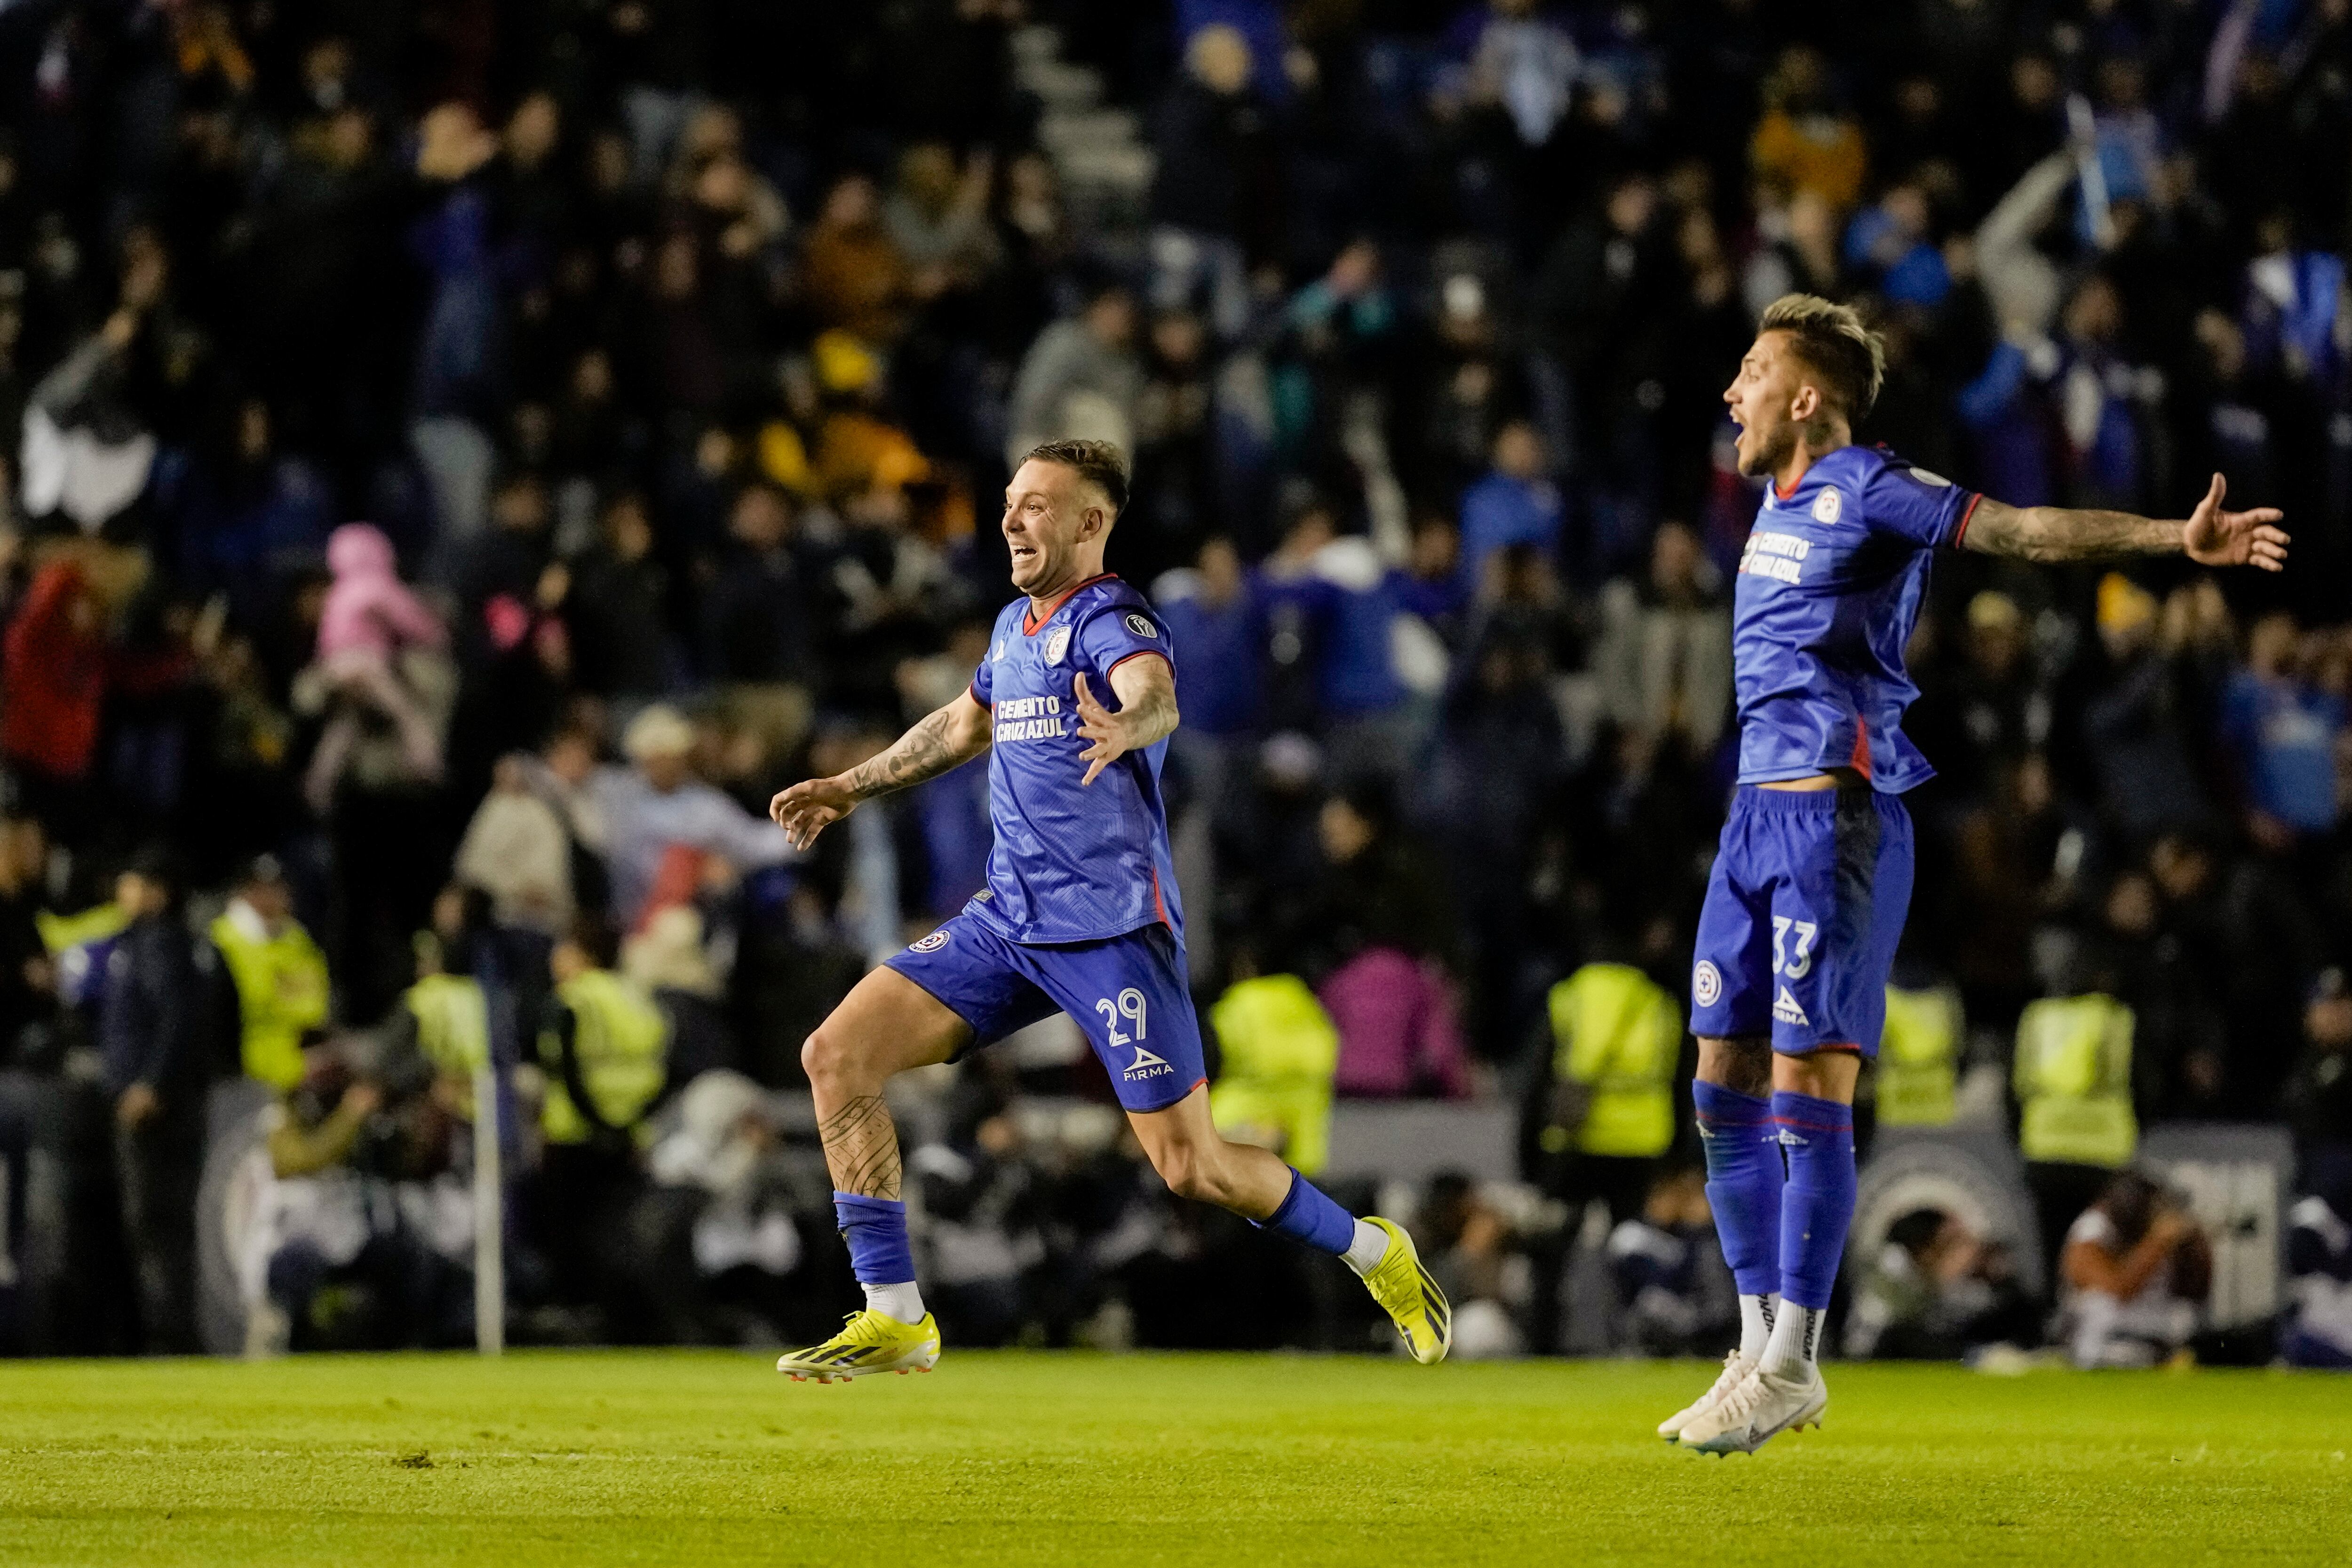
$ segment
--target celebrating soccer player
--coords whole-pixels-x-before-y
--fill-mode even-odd
[[[1002,524],[1020,598],[1003,609],[969,690],[919,721],[889,750],[845,773],[786,788],[772,803],[772,816],[801,847],[870,797],[921,783],[987,752],[993,839],[985,886],[957,916],[865,977],[803,1046],[842,1231],[867,1302],[831,1341],[782,1357],[779,1371],[821,1381],[929,1368],[940,1354],[937,1324],[922,1305],[908,1236],[898,1143],[882,1090],[896,1072],[947,1061],[1062,1010],[1087,1032],[1150,1159],[1171,1188],[1344,1258],[1391,1316],[1415,1360],[1435,1363],[1450,1346],[1450,1309],[1402,1229],[1384,1218],[1357,1219],[1270,1152],[1224,1142],[1210,1121],[1200,1031],[1191,1000],[1160,775],[1167,738],[1178,726],[1173,653],[1164,623],[1140,593],[1103,570],[1107,539],[1128,498],[1121,455],[1107,443],[1070,440],[1038,447],[1023,461],[1007,490]]]
[[[1885,990],[1914,879],[1912,826],[1900,797],[1932,773],[1900,725],[1915,695],[1904,656],[1926,590],[1931,551],[1943,546],[2043,562],[2137,553],[2183,553],[2198,563],[2283,569],[2288,542],[2276,510],[2225,511],[2221,474],[2185,522],[2099,510],[2009,507],[1853,439],[1852,426],[1869,412],[1884,374],[1884,347],[1852,309],[1805,294],[1773,302],[1724,398],[1737,425],[1739,471],[1772,481],[1742,555],[1735,603],[1734,658],[1739,723],[1738,787],[1720,839],[1697,931],[1691,1024],[1700,1047],[1695,1099],[1716,1223],[1740,1295],[1742,1338],[1713,1387],[1658,1429],[1701,1452],[1751,1451],[1782,1430],[1819,1424],[1828,1404],[1816,1351],[1856,1199],[1852,1103],[1862,1057],[1875,1054],[1884,1021]]]

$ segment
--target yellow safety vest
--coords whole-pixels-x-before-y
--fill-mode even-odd
[[[1683,1019],[1677,1003],[1641,970],[1621,963],[1589,963],[1550,990],[1547,1007],[1556,1047],[1554,1068],[1558,1078],[1590,1087],[1591,1100],[1574,1141],[1579,1152],[1598,1156],[1647,1158],[1663,1154],[1674,1142],[1675,1127],[1672,1085],[1683,1036]]]
[[[300,1045],[304,1033],[325,1023],[329,1006],[329,974],[325,957],[306,931],[291,920],[278,934],[255,940],[225,912],[210,924],[209,934],[224,961],[236,988],[240,1011],[240,1058],[243,1073],[282,1092],[299,1086],[305,1072]]]
[[[1210,1107],[1213,1123],[1228,1132],[1278,1136],[1289,1163],[1305,1174],[1317,1174],[1328,1162],[1333,1084],[1339,1043],[1336,1026],[1311,990],[1296,975],[1277,973],[1236,983],[1213,1005],[1210,1016],[1222,1050],[1221,1075],[1210,1092]]]
[[[1958,1041],[1963,1029],[1959,994],[1949,987],[1912,991],[1891,985],[1886,988],[1886,1014],[1876,1068],[1877,1120],[1882,1126],[1948,1127],[1954,1119]]]
[[[2020,1145],[2027,1161],[2066,1163],[2113,1168],[2126,1166],[2135,1152],[2137,1131],[2131,1098],[2131,1061],[2135,1017],[2131,1009],[2111,996],[2091,994],[2035,1001],[2023,1011],[2018,1029],[2012,1084],[2022,1108]]]
[[[593,969],[558,985],[555,993],[574,1016],[574,1047],[582,1085],[605,1126],[631,1129],[665,1084],[667,1023],[653,1001],[640,989],[611,972]],[[564,1079],[560,1039],[551,1029],[540,1037],[540,1056],[549,1079],[541,1124],[549,1142],[572,1144],[587,1142],[593,1126],[575,1105]]]
[[[472,1116],[475,1073],[490,1058],[487,1000],[478,983],[469,976],[433,974],[421,978],[405,992],[403,1001],[415,1021],[419,1050],[441,1075],[460,1081],[464,1113]]]

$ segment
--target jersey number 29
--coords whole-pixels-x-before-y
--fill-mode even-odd
[[[1134,1024],[1134,1040],[1141,1040],[1148,1036],[1146,1000],[1139,989],[1129,986],[1119,993],[1115,1002],[1109,998],[1099,999],[1094,1006],[1107,1020],[1108,1044],[1115,1047],[1131,1043],[1129,1037],[1121,1032],[1118,1026],[1122,1016]]]

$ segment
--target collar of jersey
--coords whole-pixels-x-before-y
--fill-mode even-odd
[[[1082,589],[1095,584],[1116,579],[1117,574],[1106,572],[1072,585],[1056,597],[1042,615],[1035,614],[1034,604],[1024,615],[1023,626],[1024,636],[1033,636],[1043,627],[1071,596]]]

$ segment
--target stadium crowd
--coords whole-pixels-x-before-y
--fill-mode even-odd
[[[762,817],[772,789],[856,763],[967,681],[1008,589],[992,500],[1019,453],[1052,436],[1115,439],[1135,466],[1110,560],[1171,617],[1184,719],[1169,758],[1194,984],[1222,1061],[1217,1112],[1316,1169],[1333,1096],[1517,1104],[1521,1185],[1433,1181],[1415,1222],[1487,1344],[1552,1347],[1580,1268],[1601,1270],[1611,1347],[1713,1351],[1729,1309],[1676,1100],[1692,925],[1730,779],[1729,582],[1759,493],[1732,471],[1720,395],[1764,303],[1794,288],[1864,301],[1889,340],[1888,385],[1864,436],[2000,499],[2179,513],[2221,468],[2234,500],[2287,509],[2295,561],[2277,583],[1947,560],[1916,642],[1921,868],[1877,1100],[1885,1126],[1986,1119],[2020,1142],[2079,1355],[2186,1342],[2200,1287],[2195,1225],[2128,1176],[2137,1126],[2283,1121],[2298,1142],[2289,1353],[2352,1360],[2352,8],[2339,0],[1924,0],[1909,5],[1410,0],[912,0],[826,7],[707,0],[272,5],[238,0],[39,0],[0,12],[0,429],[20,432],[1,492],[0,1130],[12,1249],[63,1248],[50,1300],[6,1290],[18,1347],[118,1352],[196,1342],[197,1193],[222,1079],[259,1085],[236,1267],[253,1347],[466,1339],[474,1069],[494,1063],[516,1163],[509,1284],[524,1336],[716,1341],[809,1334],[850,1296],[799,1079],[799,1041],[862,971],[963,904],[989,847],[980,769],[866,809],[803,856]],[[1043,1026],[929,1084],[908,1120],[926,1277],[952,1341],[1365,1343],[1349,1293],[1248,1227],[1155,1193],[1076,1033]],[[1861,1268],[1846,1342],[1855,1353],[1942,1354],[2042,1338],[2047,1313],[1999,1246],[1922,1210]],[[27,1235],[27,1188],[67,1234]]]

